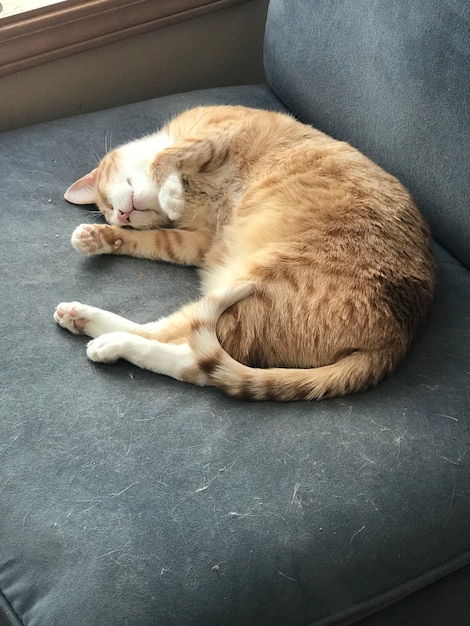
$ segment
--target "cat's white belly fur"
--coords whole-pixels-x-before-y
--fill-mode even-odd
[[[242,281],[246,280],[246,263],[245,263],[238,259],[232,259],[230,258],[222,265],[213,266],[208,269],[203,269],[201,273],[201,289],[204,295],[219,289],[225,288],[229,285],[237,284],[237,277],[240,276],[240,280]]]

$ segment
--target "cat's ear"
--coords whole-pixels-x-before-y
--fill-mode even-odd
[[[91,172],[79,179],[68,188],[63,197],[69,202],[80,205],[96,203],[97,196],[96,191],[97,167]]]

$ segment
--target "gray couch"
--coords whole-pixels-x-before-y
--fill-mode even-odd
[[[2,320],[0,435],[0,615],[6,625],[51,626],[230,626],[362,624],[463,625],[469,623],[470,545],[470,264],[469,157],[470,97],[469,6],[466,0],[272,0],[267,21],[265,54],[266,84],[185,93],[6,133],[0,139],[2,236],[0,316]],[[168,313],[198,294],[195,270],[131,258],[83,258],[70,247],[69,238],[78,223],[102,219],[92,211],[67,205],[61,196],[66,187],[95,163],[106,133],[114,145],[158,128],[170,116],[196,104],[233,103],[290,112],[338,138],[351,142],[397,176],[410,188],[433,230],[440,279],[433,313],[421,337],[399,369],[376,388],[359,395],[315,403],[244,403],[211,388],[196,388],[140,370],[126,362],[100,367],[87,360],[83,340],[58,329],[51,315],[58,301],[78,299],[146,322]]]

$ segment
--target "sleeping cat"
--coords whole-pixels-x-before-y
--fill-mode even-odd
[[[176,117],[158,132],[108,152],[97,168],[73,184],[65,193],[66,200],[78,204],[96,203],[109,224],[83,224],[73,232],[72,245],[87,255],[118,254],[199,266],[203,297],[160,321],[139,325],[117,315],[77,302],[59,304],[54,315],[56,322],[73,333],[83,333],[93,338],[86,351],[92,361],[109,363],[123,358],[141,367],[185,381],[222,388],[231,395],[257,400],[321,399],[364,390],[390,373],[404,356],[431,306],[435,279],[429,231],[406,189],[395,179],[355,149],[285,115],[235,106],[193,108]]]

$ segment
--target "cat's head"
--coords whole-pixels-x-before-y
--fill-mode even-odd
[[[96,204],[104,216],[108,223],[123,226],[130,226],[136,229],[149,229],[170,226],[172,222],[178,218],[182,202],[182,189],[179,177],[175,173],[159,189],[150,174],[150,166],[158,149],[166,146],[155,146],[155,137],[152,136],[132,142],[110,152],[105,156],[97,167],[71,185],[63,195],[66,200],[75,204]]]

